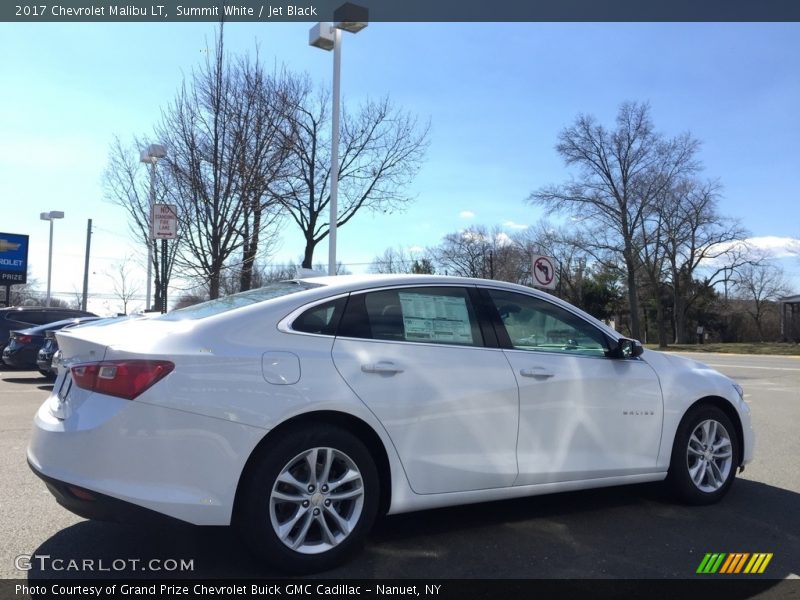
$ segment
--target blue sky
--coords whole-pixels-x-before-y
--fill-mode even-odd
[[[432,123],[431,144],[425,165],[410,189],[416,200],[404,214],[378,217],[362,214],[339,231],[339,258],[355,271],[389,246],[422,247],[436,244],[444,234],[475,224],[517,226],[533,224],[543,215],[523,200],[540,185],[564,181],[568,173],[553,149],[558,132],[583,111],[611,124],[621,101],[650,101],[655,127],[671,136],[688,130],[704,143],[700,155],[708,177],[719,178],[725,188],[720,211],[737,218],[758,238],[779,238],[761,242],[778,250],[800,236],[800,210],[796,180],[800,156],[800,24],[547,24],[404,24],[374,23],[356,36],[344,34],[341,86],[346,104],[389,94],[393,101]],[[202,23],[78,24],[2,24],[0,35],[0,231],[31,235],[31,276],[46,284],[48,224],[39,220],[40,211],[63,210],[67,218],[56,223],[53,291],[70,294],[81,287],[86,220],[94,219],[90,289],[107,293],[111,284],[105,273],[125,256],[144,263],[141,250],[129,240],[124,211],[103,201],[102,178],[112,138],[147,134],[182,81],[201,61],[216,32],[213,24]],[[308,73],[318,83],[330,83],[332,56],[306,45],[310,23],[226,24],[226,45],[231,52],[252,52],[258,43],[263,60]],[[298,235],[286,235],[272,261],[298,260],[303,248]],[[800,257],[780,261],[800,290]],[[326,243],[317,248],[316,260],[326,263]]]

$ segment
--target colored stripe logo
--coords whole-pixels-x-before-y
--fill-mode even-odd
[[[763,574],[771,560],[774,553],[707,553],[697,569],[696,573],[701,574]]]

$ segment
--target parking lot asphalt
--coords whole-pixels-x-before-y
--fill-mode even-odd
[[[706,363],[741,382],[751,406],[757,438],[756,459],[738,478],[730,493],[720,504],[708,507],[688,507],[672,503],[657,484],[602,489],[442,509],[387,517],[379,522],[362,552],[345,565],[322,576],[338,578],[692,578],[706,552],[766,552],[775,554],[762,578],[796,578],[800,572],[800,358],[709,354],[686,355]],[[0,370],[0,468],[4,477],[0,492],[0,578],[115,578],[158,577],[195,578],[262,577],[279,575],[257,564],[228,529],[181,526],[151,528],[85,521],[62,509],[28,468],[25,457],[32,417],[52,386],[36,372]],[[93,560],[94,570],[69,570],[70,560]],[[191,562],[191,570],[166,571],[170,560]],[[19,569],[29,561],[30,569]]]

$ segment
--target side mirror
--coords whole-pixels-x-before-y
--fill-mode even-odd
[[[626,338],[620,338],[617,342],[616,346],[609,353],[610,358],[628,359],[638,357],[643,353],[643,346],[639,341]]]

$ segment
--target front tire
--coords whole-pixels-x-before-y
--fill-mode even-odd
[[[244,486],[239,523],[250,546],[261,558],[280,570],[300,574],[327,570],[339,564],[360,547],[377,514],[379,490],[377,470],[369,452],[362,442],[346,430],[323,424],[315,424],[288,431],[265,448]]]
[[[696,505],[705,505],[717,502],[727,493],[734,481],[740,453],[740,443],[735,426],[722,410],[712,405],[701,405],[690,410],[679,425],[674,442],[667,482],[680,501]]]

